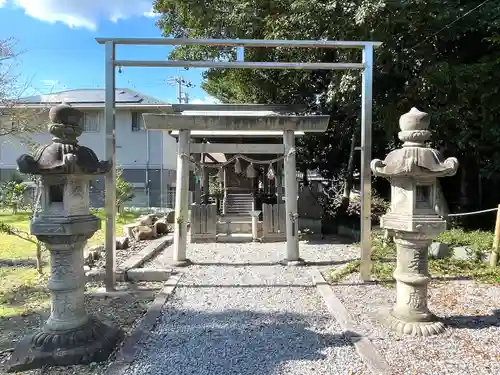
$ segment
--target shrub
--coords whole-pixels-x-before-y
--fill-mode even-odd
[[[132,184],[126,181],[122,177],[122,173],[123,173],[122,169],[117,168],[116,173],[116,209],[119,214],[123,213],[124,203],[128,202],[134,198],[134,194],[133,192],[134,188]]]
[[[372,222],[377,224],[380,222],[380,218],[386,213],[389,207],[390,203],[386,201],[382,198],[376,194],[372,194],[371,205],[371,218]],[[361,218],[361,196],[355,196],[350,199],[349,205],[346,211],[347,216],[353,218]]]
[[[25,198],[26,194],[27,186],[14,180],[3,183],[0,187],[0,203],[2,208],[6,208],[11,209],[13,214],[15,214],[25,206]]]
[[[329,189],[323,196],[319,197],[319,202],[323,207],[326,219],[340,219],[338,216],[339,209],[342,203],[342,189],[338,186]],[[379,196],[374,192],[372,193],[371,208],[371,219],[374,224],[378,224],[382,215],[384,215],[389,207],[390,203]],[[351,195],[347,209],[341,219],[359,223],[361,216],[361,197],[358,195]]]

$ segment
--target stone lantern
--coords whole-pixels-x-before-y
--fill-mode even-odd
[[[44,326],[38,331],[22,340],[14,350],[8,366],[8,371],[23,371],[49,365],[69,365],[104,361],[114,348],[121,334],[120,330],[102,323],[96,318],[87,314],[84,302],[85,278],[83,264],[83,252],[86,242],[101,226],[100,219],[89,212],[89,182],[95,175],[104,174],[112,168],[111,163],[99,161],[91,149],[79,145],[77,139],[83,132],[79,124],[83,114],[65,103],[51,108],[49,115],[50,120],[49,131],[53,135],[52,144],[40,147],[34,155],[21,155],[17,161],[20,173],[37,175],[41,177],[41,209],[31,220],[31,233],[46,245],[51,255],[51,274],[48,284],[51,294],[51,314]]]
[[[435,212],[437,197],[437,178],[454,175],[458,167],[457,158],[449,158],[444,161],[438,151],[426,146],[425,142],[429,140],[431,133],[428,129],[430,118],[428,114],[413,108],[408,112],[400,117],[399,125],[401,130],[398,135],[404,143],[402,147],[389,153],[384,161],[376,159],[371,162],[371,168],[374,174],[389,179],[391,184],[391,210],[381,218],[381,226],[393,236],[397,249],[397,267],[394,273],[397,295],[396,304],[388,316],[388,324],[400,334],[410,334],[416,336],[425,336],[442,333],[445,325],[427,308],[427,286],[430,280],[428,269],[428,247],[434,238],[446,229],[446,221]]]

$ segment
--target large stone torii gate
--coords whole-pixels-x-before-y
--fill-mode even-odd
[[[293,225],[297,218],[297,193],[295,143],[295,132],[299,131],[308,132],[324,132],[328,127],[329,116],[293,116],[261,115],[257,116],[239,115],[216,115],[206,114],[194,115],[172,114],[152,114],[143,114],[145,126],[147,130],[178,131],[177,167],[174,240],[174,266],[184,266],[190,264],[186,254],[187,232],[189,173],[191,131],[201,131],[205,130],[230,132],[239,131],[279,131],[283,133],[284,154],[286,226],[286,256],[284,261],[289,265],[298,265],[303,262],[300,257],[298,235],[297,236],[298,225]]]

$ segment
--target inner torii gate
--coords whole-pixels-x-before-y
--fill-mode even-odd
[[[373,57],[374,49],[381,45],[381,42],[361,41],[300,40],[191,39],[176,38],[96,38],[97,43],[105,45],[105,90],[106,158],[116,166],[115,131],[115,83],[116,67],[146,67],[225,68],[282,69],[330,70],[360,70],[362,74],[361,107],[361,201],[361,264],[360,271],[361,279],[365,281],[370,280],[371,260],[371,171],[370,167],[372,136],[372,95]],[[236,47],[237,55],[236,61],[168,61],[122,60],[116,59],[116,45],[199,45],[217,47]],[[317,48],[356,49],[362,51],[362,62],[347,63],[281,62],[253,62],[245,61],[244,48],[264,48]],[[115,200],[116,170],[114,167],[105,180],[105,203],[106,225],[105,245],[106,249],[106,290],[115,289],[116,269],[116,258],[115,225],[116,213]],[[285,128],[285,139],[290,132],[292,128]],[[186,138],[185,132],[182,138]]]
[[[297,116],[261,115],[257,116],[239,115],[216,115],[206,114],[194,115],[172,114],[143,114],[146,130],[178,131],[178,141],[176,187],[174,244],[174,262],[176,266],[183,266],[189,264],[186,254],[187,235],[188,201],[190,150],[191,131],[220,131],[228,133],[235,131],[252,131],[258,136],[259,132],[272,132],[276,131],[283,134],[284,154],[285,187],[286,247],[287,251],[285,261],[289,265],[301,264],[299,249],[297,216],[297,191],[295,145],[295,132],[324,132],[328,127],[329,116]],[[213,144],[215,150],[219,145]],[[244,150],[241,144],[239,148]]]

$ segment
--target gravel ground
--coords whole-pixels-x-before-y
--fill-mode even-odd
[[[477,375],[496,374],[500,373],[500,286],[483,285],[472,281],[431,282],[430,286],[429,307],[436,314],[447,319],[449,327],[443,335],[426,338],[401,337],[383,327],[379,322],[379,315],[391,308],[395,301],[395,289],[378,284],[360,285],[355,274],[331,287],[346,307],[355,321],[362,327],[361,332],[368,336],[393,368],[394,374],[463,375],[461,374]]]
[[[138,253],[142,250],[152,242],[152,240],[144,240],[142,241],[131,241],[129,247],[126,249],[116,249],[116,255],[117,265],[120,265],[134,255]],[[105,253],[103,253],[100,259],[95,262],[91,268],[94,269],[96,268],[101,269],[105,269]]]
[[[126,372],[129,375],[149,374],[192,375],[210,374],[217,375],[235,374],[248,375],[294,374],[299,375],[316,374],[368,374],[368,370],[353,348],[343,336],[339,326],[327,311],[321,298],[312,284],[309,272],[304,268],[283,267],[277,264],[285,254],[285,244],[188,244],[188,255],[195,265],[183,270],[184,274],[175,292],[164,308],[164,312],[153,332],[144,343],[138,358]],[[356,252],[343,245],[301,243],[301,252],[304,259],[316,261],[321,268],[332,267],[331,260],[340,261],[354,258]],[[165,252],[147,266],[165,267],[171,259],[173,247],[169,247]]]

